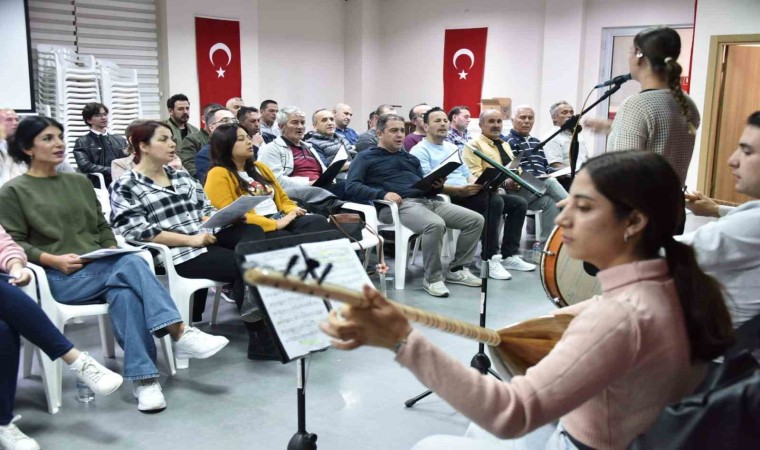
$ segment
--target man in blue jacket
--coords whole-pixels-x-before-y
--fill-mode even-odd
[[[370,202],[374,200],[384,200],[397,204],[401,223],[422,237],[423,264],[425,269],[423,287],[430,295],[446,298],[449,294],[444,281],[469,286],[481,286],[481,280],[470,273],[468,266],[472,261],[484,224],[483,217],[476,212],[435,198],[442,190],[445,178],[437,180],[430,191],[425,192],[411,187],[424,177],[419,160],[403,150],[404,134],[404,118],[396,114],[385,114],[379,117],[376,128],[379,141],[378,146],[359,153],[350,166],[346,181],[346,197],[350,200],[360,202]],[[457,245],[456,252],[448,270],[444,275],[441,262],[442,243],[447,227],[461,230]],[[385,222],[392,221],[390,207],[382,207],[378,213],[379,219]]]

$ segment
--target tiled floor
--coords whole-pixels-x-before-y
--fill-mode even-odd
[[[92,405],[81,405],[75,399],[75,379],[68,371],[64,376],[63,406],[59,413],[52,416],[47,413],[44,393],[35,363],[35,377],[20,380],[16,401],[16,413],[24,416],[18,424],[24,432],[36,438],[45,449],[183,449],[285,449],[296,428],[296,365],[273,362],[254,362],[246,359],[246,336],[233,308],[226,304],[221,307],[221,321],[214,329],[201,325],[203,329],[228,336],[232,343],[220,354],[207,360],[193,361],[190,368],[171,378],[162,377],[162,383],[169,407],[158,415],[139,414],[129,384],[107,397],[98,397]],[[366,348],[351,352],[331,350],[313,356],[309,366],[307,390],[307,430],[318,435],[318,447],[322,449],[407,449],[423,437],[433,434],[462,434],[469,422],[434,394],[411,408],[405,408],[403,401],[425,390],[413,376],[394,362],[392,354],[386,350]],[[535,273],[514,273],[511,281],[489,281],[488,325],[493,329],[552,311],[553,307],[542,290],[539,274]],[[396,292],[388,282],[388,296],[401,302],[477,323],[479,307],[479,289],[449,285],[452,296],[443,300],[429,296],[421,288],[422,269],[418,258],[417,265],[411,267],[406,290]],[[477,343],[427,329],[423,332],[453,356],[468,364],[477,349]],[[90,320],[84,324],[68,326],[67,335],[78,347],[88,350],[97,358],[101,357],[96,321]],[[106,362],[117,371],[121,364],[121,353],[117,350],[117,358]]]

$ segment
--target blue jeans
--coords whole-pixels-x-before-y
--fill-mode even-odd
[[[53,361],[67,353],[75,346],[60,333],[37,304],[18,288],[4,281],[0,281],[0,426],[7,425],[13,419],[13,407],[17,383],[20,347],[19,335],[23,336],[46,353]]]
[[[85,265],[83,269],[68,275],[54,269],[46,268],[47,276],[53,296],[60,302],[66,304],[92,303],[104,297],[109,306],[109,314],[114,330],[115,338],[124,351],[124,366],[123,375],[125,379],[133,380],[155,378],[159,375],[156,365],[156,352],[153,333],[159,331],[158,336],[165,335],[164,327],[181,321],[178,310],[169,294],[151,271],[146,261],[138,255],[128,254],[96,260]]]

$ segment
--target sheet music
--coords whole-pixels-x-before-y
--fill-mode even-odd
[[[249,211],[254,209],[257,205],[270,198],[268,195],[254,196],[245,195],[240,197],[232,203],[215,213],[204,223],[199,227],[202,229],[209,229],[220,228],[233,223],[239,220]]]
[[[144,250],[139,247],[130,247],[128,248],[113,248],[115,249],[108,248],[96,250],[79,256],[80,259],[94,260],[116,255],[131,253],[138,253]]]
[[[270,320],[274,326],[274,330],[284,349],[289,360],[304,356],[311,352],[321,350],[330,346],[330,339],[318,329],[318,323],[327,319],[328,310],[324,302],[319,298],[266,286],[257,286],[258,291]],[[352,289],[361,290],[364,284],[372,284],[352,248],[348,239],[337,240],[303,244],[299,246],[267,252],[246,255],[245,259],[247,263],[252,263],[282,273],[293,255],[297,255],[299,259],[290,273],[299,275],[305,268],[303,253],[320,262],[320,266],[314,271],[320,276],[328,263],[332,263],[333,267],[325,280],[326,283],[335,284]]]

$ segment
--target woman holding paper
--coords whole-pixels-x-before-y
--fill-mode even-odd
[[[202,278],[233,284],[232,296],[239,309],[242,304],[245,286],[237,266],[234,250],[236,244],[264,239],[264,232],[260,226],[238,222],[220,230],[202,228],[203,224],[216,210],[208,200],[200,184],[185,171],[177,171],[167,165],[174,158],[176,145],[172,139],[171,129],[161,122],[148,121],[135,127],[130,141],[135,151],[135,169],[124,173],[114,184],[111,198],[112,208],[112,223],[128,241],[150,241],[170,247],[176,271],[181,276],[188,278]],[[247,322],[252,343],[257,340],[255,334],[263,330],[263,321],[256,317],[257,322],[253,324]],[[193,314],[198,320],[205,307],[205,296],[193,302]]]
[[[253,145],[243,125],[231,124],[218,127],[211,137],[211,156],[213,168],[208,172],[205,188],[210,201],[216,208],[223,208],[245,195],[262,195],[270,197],[245,215],[246,223],[260,226],[266,233],[267,238],[283,237],[288,235],[322,231],[330,229],[325,217],[317,215],[306,215],[306,211],[290,200],[269,168],[261,162],[253,162]]]
[[[24,250],[31,261],[45,268],[52,293],[57,301],[68,304],[80,304],[103,298],[109,305],[109,312],[117,342],[124,350],[124,378],[134,381],[134,395],[138,400],[138,410],[153,411],[164,409],[166,405],[158,380],[158,370],[155,364],[156,351],[153,336],[171,335],[175,342],[175,355],[184,358],[207,358],[222,349],[229,342],[225,337],[212,336],[183,324],[172,299],[140,256],[128,254],[93,260],[82,260],[79,255],[105,248],[115,248],[117,243],[112,230],[104,218],[90,182],[81,174],[56,173],[55,167],[65,159],[62,124],[44,117],[30,117],[21,121],[8,152],[17,161],[29,165],[27,173],[5,184],[0,191],[0,223]]]

